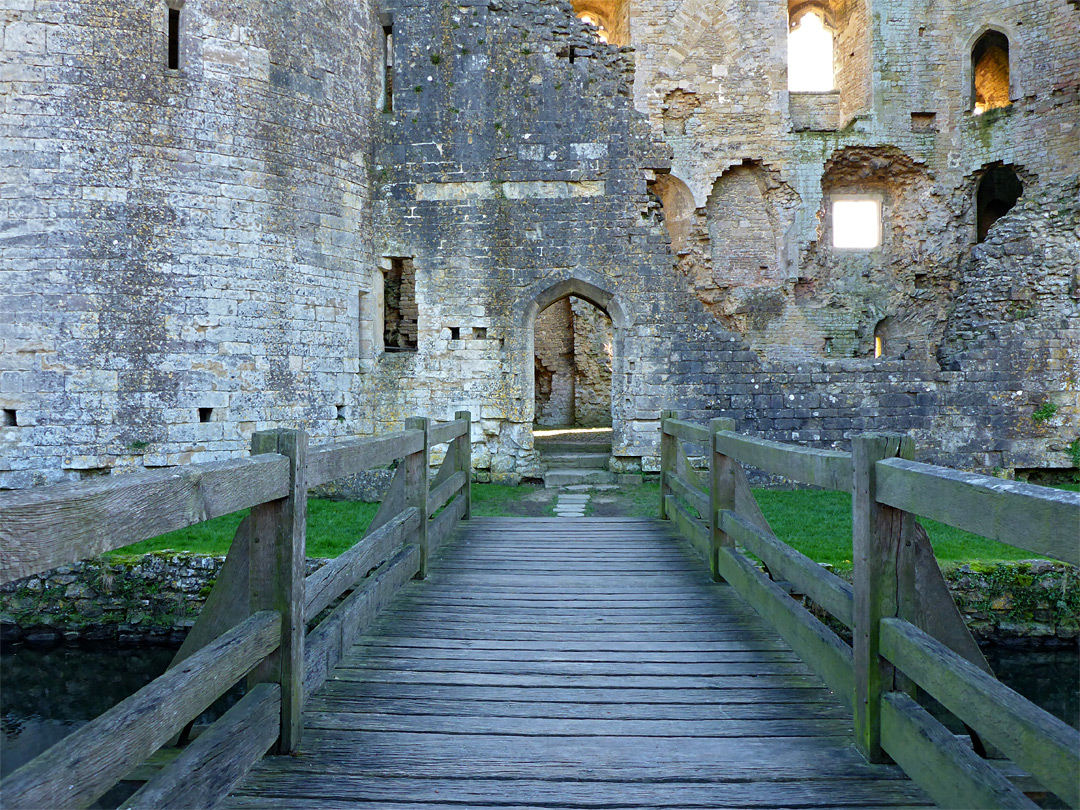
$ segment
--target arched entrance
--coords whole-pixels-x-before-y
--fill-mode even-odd
[[[611,319],[603,310],[581,297],[569,295],[554,302],[538,313],[534,326],[534,428],[578,428],[611,427],[611,401],[614,331]]]

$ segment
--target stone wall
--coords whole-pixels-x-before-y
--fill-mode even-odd
[[[240,455],[257,428],[304,427],[318,440],[391,431],[414,413],[442,419],[471,410],[476,471],[500,482],[537,474],[534,325],[539,311],[572,294],[611,316],[613,470],[656,469],[659,410],[672,407],[689,419],[734,416],[740,429],[776,439],[843,448],[861,430],[898,430],[913,434],[920,458],[981,470],[1069,466],[1066,445],[1080,434],[1077,375],[1076,210],[1064,203],[1080,161],[1080,20],[1066,2],[965,0],[961,6],[840,0],[822,5],[837,38],[836,120],[796,126],[786,79],[787,7],[757,3],[607,1],[595,9],[617,25],[623,48],[598,43],[569,2],[412,0],[264,3],[188,0],[182,9],[180,70],[166,68],[166,7],[108,0],[73,0],[62,4],[20,3],[0,14],[5,48],[2,169],[14,180],[1,198],[0,256],[6,276],[0,307],[0,486],[17,486]],[[1010,36],[1010,106],[972,115],[970,47],[988,25]],[[832,248],[831,198],[869,192],[882,203],[883,245],[867,252]],[[975,187],[988,166],[1013,166],[1026,187],[1019,204],[976,249]],[[386,352],[384,271],[398,260],[414,272],[416,351]],[[393,26],[393,104],[382,104],[383,24]],[[1057,409],[1049,419],[1031,419],[1048,401]]]
[[[167,4],[108,0],[67,0],[61,3],[17,2],[0,11],[4,142],[0,156],[6,186],[0,202],[0,257],[4,278],[0,301],[0,487],[24,486],[105,473],[115,468],[164,466],[232,457],[245,451],[254,429],[303,426],[317,438],[349,435],[369,426],[357,379],[359,295],[372,284],[371,167],[377,15],[373,0],[318,2],[187,0],[180,13],[180,69],[167,68]]]
[[[187,553],[155,552],[144,556],[89,560],[0,586],[0,642],[51,643],[61,641],[179,642],[200,611],[223,562],[222,558]],[[1076,643],[1080,613],[1080,582],[1075,568],[1042,560],[1013,563],[964,565],[945,573],[946,580],[970,630],[979,641],[999,641],[1024,638],[1044,643]],[[324,564],[326,560],[308,559],[308,574]]]

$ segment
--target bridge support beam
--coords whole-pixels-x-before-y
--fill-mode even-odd
[[[857,747],[869,762],[886,762],[888,758],[881,746],[881,694],[899,689],[893,666],[880,655],[879,642],[881,619],[899,616],[900,605],[911,600],[911,594],[903,592],[914,585],[914,550],[909,546],[914,515],[876,502],[875,464],[882,459],[897,457],[911,460],[915,446],[910,438],[896,434],[866,434],[853,439],[853,534],[854,604],[853,652],[855,681],[854,710],[854,728]]]
[[[716,418],[709,421],[709,433],[710,511],[708,518],[710,545],[709,563],[711,576],[714,581],[722,580],[719,570],[719,561],[718,556],[722,547],[734,547],[734,540],[720,528],[720,510],[734,510],[736,485],[735,468],[737,461],[717,451],[716,447],[715,434],[720,431],[735,431],[736,421],[730,418]]]
[[[288,497],[254,506],[251,511],[251,536],[249,562],[250,609],[252,614],[264,610],[274,610],[281,614],[281,642],[279,648],[255,668],[248,677],[248,691],[263,682],[279,683],[281,688],[281,726],[277,752],[285,755],[298,751],[301,743],[304,665],[307,483],[306,468],[308,441],[305,431],[275,430],[255,433],[252,438],[252,455],[274,452],[290,459],[290,484]]]

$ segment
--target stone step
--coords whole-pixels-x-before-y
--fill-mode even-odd
[[[610,454],[601,452],[581,452],[565,453],[541,453],[541,460],[547,468],[568,469],[605,469],[610,458]]]
[[[614,474],[605,470],[595,469],[564,469],[548,469],[543,475],[544,484],[546,488],[580,485],[607,485],[616,483],[616,479]]]

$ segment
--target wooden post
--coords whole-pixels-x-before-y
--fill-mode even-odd
[[[252,613],[269,609],[281,613],[281,643],[279,649],[252,670],[248,677],[248,691],[261,682],[279,683],[281,688],[281,726],[277,749],[280,754],[294,753],[299,749],[302,731],[305,617],[306,509],[307,492],[306,477],[307,435],[302,431],[274,430],[255,433],[252,438],[252,454],[277,453],[290,459],[290,493],[288,497],[253,507],[251,511],[252,530],[249,563],[250,609]]]
[[[466,478],[462,493],[465,499],[465,509],[462,519],[467,520],[471,519],[471,492],[472,472],[471,449],[471,411],[456,411],[454,419],[466,421],[466,429],[464,435],[457,440],[456,450],[457,454],[457,468],[465,473]]]
[[[893,667],[878,653],[881,618],[897,616],[902,597],[900,590],[908,579],[909,556],[904,547],[906,537],[905,524],[914,518],[908,513],[876,502],[876,461],[892,457],[913,458],[913,443],[910,438],[896,434],[865,434],[853,440],[853,568],[854,602],[853,655],[855,691],[854,700],[854,727],[857,746],[869,762],[883,762],[888,760],[880,745],[881,694],[895,690]]]
[[[660,483],[660,494],[659,513],[660,519],[669,519],[666,506],[666,496],[672,492],[667,484],[666,476],[674,471],[676,458],[676,438],[664,433],[664,420],[677,418],[677,412],[673,410],[662,410],[660,414],[660,428],[661,432],[660,447],[660,468],[661,472]]]
[[[734,431],[736,424],[733,418],[716,418],[709,421],[709,459],[710,481],[709,485],[710,505],[710,513],[708,519],[710,538],[710,552],[709,561],[710,571],[713,581],[723,580],[718,571],[718,556],[721,547],[734,547],[734,540],[720,529],[718,512],[722,509],[735,510],[735,480],[733,467],[735,460],[721,454],[716,449],[715,434],[721,430]]]
[[[430,449],[430,419],[426,417],[414,417],[406,419],[405,428],[423,430],[423,445],[422,449],[404,458],[405,470],[405,505],[417,508],[420,514],[420,522],[418,531],[420,550],[420,563],[417,579],[426,578],[429,552],[428,537],[428,526],[429,522],[428,509]]]

